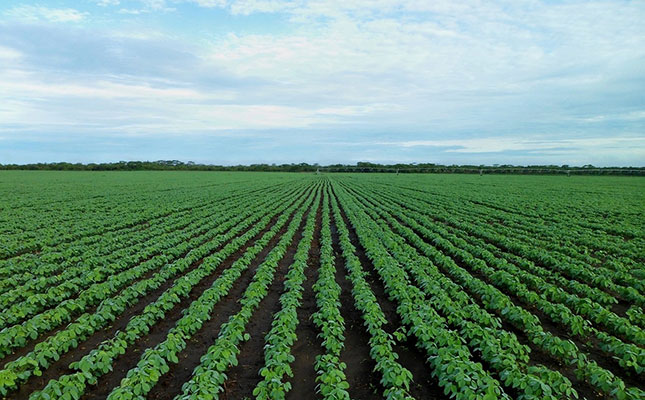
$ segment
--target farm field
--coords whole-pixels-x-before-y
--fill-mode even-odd
[[[321,174],[186,172],[68,172],[0,171],[0,397],[10,399],[322,399],[645,399],[645,179],[624,177],[373,174]]]

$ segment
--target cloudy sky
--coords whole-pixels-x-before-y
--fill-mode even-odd
[[[0,163],[68,161],[73,162],[174,159],[221,164],[268,162],[353,163],[357,161],[403,162],[547,164],[645,166],[645,1],[427,0],[106,0],[42,1],[1,1],[0,6]]]

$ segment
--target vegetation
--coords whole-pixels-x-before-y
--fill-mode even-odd
[[[645,167],[607,167],[601,168],[590,165],[577,166],[561,165],[530,165],[526,166],[504,165],[444,165],[432,163],[390,164],[382,164],[367,162],[358,162],[354,165],[342,164],[323,165],[303,163],[278,164],[257,164],[228,166],[205,164],[175,160],[160,160],[158,161],[123,161],[111,163],[91,163],[87,164],[62,162],[52,163],[20,164],[0,164],[0,170],[44,170],[99,171],[158,171],[165,170],[210,171],[282,172],[346,172],[379,173],[456,173],[479,174],[540,174],[555,175],[559,174],[598,175],[624,175],[641,176],[645,175]]]
[[[304,174],[237,172],[138,172],[92,173],[1,171],[0,186],[0,396],[10,399],[228,399],[239,398],[274,399],[523,399],[645,399],[645,221],[641,215],[645,197],[645,181],[638,177],[375,174]],[[368,372],[356,373],[365,363]]]

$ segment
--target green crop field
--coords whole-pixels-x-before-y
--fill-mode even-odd
[[[69,172],[3,171],[0,180],[0,396],[10,399],[346,399],[645,399],[645,179],[634,177],[254,173],[234,172]]]

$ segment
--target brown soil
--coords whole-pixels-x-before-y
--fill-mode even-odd
[[[604,398],[583,382],[580,382],[575,375],[575,369],[570,366],[564,366],[559,363],[548,354],[532,345],[525,334],[521,331],[516,329],[506,322],[502,321],[504,330],[515,333],[521,343],[531,346],[532,352],[530,355],[529,365],[536,365],[540,363],[554,370],[560,371],[564,375],[571,380],[574,387],[578,392],[588,399],[593,399]],[[567,332],[562,330],[560,327],[551,323],[550,319],[537,310],[540,315],[537,315],[540,320],[545,322],[551,332],[558,332],[568,338]],[[393,217],[400,223],[413,230],[418,236],[431,245],[421,232],[419,232],[394,216]],[[472,357],[473,361],[482,363],[485,367],[487,365],[478,352],[472,352]],[[471,292],[464,288],[474,300],[478,304],[484,309],[481,299],[477,294]],[[486,282],[486,278],[481,272],[470,271],[472,275]],[[456,264],[468,271],[470,270],[457,258],[451,257]],[[516,393],[512,388],[505,388],[515,397]],[[509,296],[512,301],[517,305],[518,299],[513,296]],[[414,244],[403,238],[409,245],[414,247]],[[446,277],[451,277],[447,273]],[[533,359],[535,355],[538,359]]]
[[[397,341],[393,349],[399,356],[398,362],[412,373],[413,379],[409,394],[418,399],[447,399],[437,381],[431,376],[432,370],[431,366],[425,363],[427,357],[415,345],[417,340],[413,337],[409,337],[404,342]],[[397,312],[397,306],[394,301],[388,299],[383,282],[379,279],[375,268],[367,256],[364,248],[360,243],[354,229],[349,222],[345,211],[341,208],[341,214],[345,223],[348,228],[350,240],[356,249],[356,253],[364,269],[367,273],[366,279],[370,285],[388,322],[384,329],[390,334],[403,324]]]
[[[42,389],[51,379],[55,379],[59,376],[74,372],[69,368],[69,364],[79,360],[102,342],[114,336],[116,332],[124,330],[132,317],[141,313],[146,306],[154,301],[164,292],[173,285],[175,281],[182,277],[176,277],[165,282],[159,287],[140,299],[122,314],[108,327],[104,330],[98,331],[85,341],[80,343],[78,347],[65,354],[57,361],[51,364],[40,377],[33,376],[20,387],[20,391],[15,394],[15,398],[27,398],[31,392]],[[235,260],[265,232],[274,224],[278,217],[276,215],[263,231],[258,234],[248,242],[239,250],[228,258],[211,276],[204,279],[190,292],[190,297],[177,304],[160,324],[152,328],[151,332],[164,329],[169,330],[180,316],[180,312],[190,302],[195,293],[199,295],[202,291],[196,292],[196,288],[203,288],[209,278],[215,279],[229,260]],[[191,265],[181,276],[184,276],[201,265],[204,261],[204,257]],[[216,252],[227,244],[224,243],[208,255]],[[132,353],[144,351],[136,347]],[[131,353],[129,349],[125,356],[120,356],[117,361]],[[135,345],[146,340],[142,338]],[[104,377],[99,378],[99,382],[102,382]],[[168,322],[172,323],[169,328]],[[135,354],[139,358],[139,353]]]
[[[44,333],[35,339],[29,341],[26,346],[15,350],[14,352],[6,356],[2,361],[2,365],[14,360],[32,351],[37,344],[42,342],[62,330],[66,328],[68,324],[64,324],[52,330]],[[113,298],[117,296],[127,288],[139,282],[150,278],[157,273],[160,267],[159,268],[155,268],[147,272],[140,277],[136,279],[113,295]],[[77,316],[86,313],[94,313],[100,304],[100,301],[99,303],[88,308],[82,313],[80,311],[75,314]],[[142,260],[129,268],[134,268],[152,259],[156,255],[152,255]],[[205,234],[197,232],[187,240],[191,240],[196,237]],[[182,259],[190,250],[182,254],[173,260]],[[200,264],[195,264],[188,269],[190,271]],[[49,307],[40,313],[57,306],[55,304],[53,307]],[[142,310],[148,303],[144,303],[141,308]],[[172,282],[168,282],[163,285],[166,286]],[[148,294],[144,299],[151,297]],[[77,319],[73,319],[70,323],[72,323]],[[95,335],[100,334],[98,331]],[[201,244],[207,243],[209,240]],[[129,313],[127,309],[125,313]],[[113,324],[117,323],[115,320]],[[222,247],[219,247],[216,251]]]
[[[181,391],[181,384],[189,379],[193,370],[200,362],[200,358],[216,338],[220,326],[238,306],[237,301],[250,282],[257,267],[286,230],[286,225],[278,233],[256,257],[234,285],[228,295],[220,300],[213,311],[213,316],[210,320],[205,322],[201,329],[195,334],[182,352],[178,354],[179,364],[169,363],[170,371],[163,375],[149,394],[147,398],[172,398]],[[105,399],[114,387],[119,385],[121,380],[131,368],[135,367],[145,349],[153,347],[164,340],[168,332],[183,315],[183,311],[207,289],[211,286],[215,279],[220,276],[222,271],[228,268],[263,234],[271,228],[269,224],[266,228],[239,250],[223,261],[214,273],[204,279],[192,289],[189,296],[173,308],[162,322],[151,329],[149,334],[134,344],[125,355],[117,358],[113,371],[99,379],[98,387],[84,396],[83,400]]]
[[[522,307],[538,317],[545,331],[559,337],[573,341],[580,350],[585,352],[591,360],[597,362],[599,366],[610,371],[623,380],[627,385],[639,387],[643,389],[644,385],[642,381],[634,374],[621,367],[611,354],[604,352],[598,345],[599,341],[594,337],[587,338],[583,341],[580,337],[575,337],[571,335],[567,329],[560,324],[553,321],[550,317],[533,305],[527,305],[515,295],[503,291],[511,300],[517,306]],[[487,276],[478,271],[473,271],[457,257],[450,256],[456,264],[468,271],[474,276],[489,284],[491,284]],[[610,293],[619,299],[619,305],[613,305],[624,313],[630,304],[622,300],[614,293]],[[412,230],[427,243],[431,244],[423,235],[423,234],[408,226]],[[407,226],[404,222],[393,216],[400,223]],[[481,238],[486,242],[495,246],[495,244]]]
[[[295,400],[320,398],[315,389],[316,384],[315,380],[317,375],[314,366],[317,355],[321,354],[322,350],[321,340],[317,336],[319,331],[310,318],[317,310],[317,306],[314,292],[312,286],[318,280],[320,259],[320,236],[322,213],[322,200],[321,198],[316,218],[314,232],[305,273],[306,279],[303,284],[303,295],[302,302],[298,310],[298,326],[296,330],[297,339],[292,348],[292,353],[295,358],[291,366],[294,376],[290,380],[292,387],[285,397]]]
[[[272,227],[279,216],[274,216],[264,229],[248,242],[239,250],[223,261],[214,273],[202,280],[198,285],[194,287],[189,295],[189,299],[185,299],[173,308],[161,323],[151,328],[150,334],[136,342],[125,355],[118,357],[115,361],[114,370],[98,380],[101,386],[96,393],[92,393],[92,388],[87,389],[89,393],[83,398],[105,398],[114,386],[118,385],[129,369],[137,363],[141,354],[146,348],[155,346],[165,338],[167,332],[181,316],[181,312],[212,283],[224,268],[228,268],[249,247],[267,231]],[[74,372],[68,368],[69,363],[79,360],[102,341],[111,337],[119,330],[123,330],[131,318],[147,306],[172,285],[177,277],[166,282],[159,288],[141,299],[116,320],[104,331],[97,332],[77,348],[62,356],[60,360],[54,363],[45,371],[41,377],[33,377],[26,383],[21,386],[19,392],[12,395],[11,398],[27,398],[31,392],[42,389],[48,381],[61,375]],[[202,258],[189,267],[183,275],[195,269],[203,262]],[[221,249],[226,244],[222,244],[209,255]],[[299,195],[297,199],[303,199],[305,195]],[[299,200],[292,200],[292,204]],[[104,384],[106,379],[110,383]]]
[[[350,387],[348,391],[352,399],[378,399],[383,397],[379,395],[384,389],[380,382],[380,378],[373,371],[375,364],[370,355],[369,336],[364,327],[361,312],[355,308],[352,292],[352,284],[347,275],[339,242],[338,233],[335,225],[332,221],[331,229],[336,271],[336,280],[341,288],[341,314],[345,322],[345,339],[344,348],[341,354],[341,361],[346,363],[347,367],[345,371],[347,381]]]
[[[609,354],[600,349],[598,345],[599,341],[594,336],[583,339],[570,333],[567,328],[560,323],[554,321],[545,313],[533,304],[527,304],[517,296],[504,290],[500,290],[507,295],[514,305],[521,307],[533,314],[538,318],[543,329],[555,336],[574,342],[580,351],[586,353],[590,359],[597,362],[599,366],[611,372],[623,380],[628,385],[644,388],[643,382],[639,380],[621,367],[615,359]],[[487,276],[480,272],[471,270],[457,258],[452,258],[458,265],[471,273],[472,275],[493,286]]]
[[[16,359],[32,351],[37,344],[44,341],[67,327],[67,323],[56,328],[39,336],[38,338],[31,340],[24,346],[16,350],[12,353],[4,357],[0,362],[1,368],[7,363]],[[162,287],[156,290],[137,301],[133,308],[137,310],[136,313],[140,312],[148,303],[148,299],[154,299],[171,285],[173,280],[170,280],[162,285]],[[126,316],[118,317],[104,332],[113,332],[117,329],[110,329],[114,326],[119,326],[123,321],[121,329],[129,322],[129,318],[136,314],[128,308],[123,315]],[[140,281],[150,278],[159,270],[155,269],[146,273],[118,292],[113,296],[116,296],[128,287],[133,285]],[[101,338],[97,343],[99,343],[107,337],[100,331],[95,333],[91,338],[86,340],[94,343],[94,336]],[[85,313],[92,313],[97,310],[98,304],[85,310]],[[201,260],[189,267],[186,274],[201,264]],[[190,240],[204,234],[199,231],[186,240]],[[175,258],[175,260],[182,259],[190,250]],[[152,259],[152,256],[136,264],[135,266]],[[271,221],[269,226],[273,225],[278,217],[276,216]],[[224,244],[212,252],[220,250],[225,244]],[[44,370],[42,379],[48,374]],[[70,351],[75,353],[78,349]],[[59,364],[60,360],[54,363]],[[66,357],[64,354],[61,358]],[[90,345],[89,349],[93,348]],[[82,343],[79,348],[83,346]]]
[[[592,399],[600,399],[604,396],[595,391],[594,388],[585,382],[577,379],[574,368],[566,365],[562,365],[559,361],[530,342],[526,334],[507,323],[503,323],[504,329],[514,333],[522,344],[528,345],[531,349],[529,365],[534,365],[540,363],[552,369],[560,372],[570,380],[574,388],[583,398]],[[580,350],[585,350],[586,346],[579,341],[569,335],[568,331],[559,325],[552,322],[550,318],[534,306],[525,306],[524,308],[538,317],[544,330],[558,337],[574,341]],[[472,271],[463,264],[460,259],[451,256],[454,262],[459,266],[470,272],[474,276],[488,283],[487,277],[479,272]],[[586,353],[590,358],[595,361],[604,368],[614,371],[608,367],[606,360],[594,353]],[[464,287],[463,290],[469,294],[480,306],[485,309],[480,296]],[[511,294],[505,293],[516,306],[522,306],[522,301]],[[409,227],[411,229],[428,244],[432,245],[421,233]],[[630,379],[630,383],[634,380],[627,376],[626,378]],[[449,279],[450,275],[444,272]],[[503,321],[503,316],[498,315]],[[415,244],[409,243],[412,247]],[[632,384],[635,387],[640,385]]]
[[[608,290],[604,292],[608,293],[618,300],[618,303],[610,306],[612,312],[619,316],[626,317],[626,312],[631,305],[631,303],[622,299],[618,293]],[[514,264],[512,260],[507,258],[507,255],[511,255],[515,257],[521,257],[513,253],[505,250],[483,238],[477,238],[485,243],[495,247],[494,255],[499,258],[501,257]],[[627,343],[634,343],[622,334],[617,335],[613,333],[604,326],[587,319],[593,326],[600,330],[616,337]],[[550,321],[550,318],[542,313],[534,307],[531,308],[535,310],[535,314],[539,313],[543,315],[539,317],[541,321]],[[458,229],[444,221],[435,220],[436,222],[440,223],[453,230]],[[614,366],[609,368],[616,368],[620,371],[622,367],[614,362]],[[570,290],[563,288],[563,289],[575,296],[579,297],[578,295]],[[462,232],[457,230],[455,233],[459,236],[464,236]],[[541,268],[549,269],[546,265],[539,265]],[[599,348],[594,351],[598,352],[605,353]],[[600,359],[598,363],[604,363],[607,361]],[[613,359],[611,359],[607,365],[611,365]],[[415,231],[420,237],[424,237],[416,231]],[[606,354],[606,357],[611,358],[611,355]],[[626,380],[630,379],[629,375],[627,375]],[[397,218],[397,221],[404,223]],[[568,335],[567,330],[564,335]],[[466,238],[462,237],[462,239],[469,240]],[[568,278],[565,275],[565,279],[572,279]],[[540,263],[534,262],[537,265]]]
[[[225,260],[218,268],[216,272],[203,280],[195,286],[188,297],[184,299],[167,314],[165,319],[151,329],[149,334],[136,342],[125,355],[120,356],[115,362],[113,371],[99,379],[98,387],[88,393],[82,399],[103,399],[117,386],[131,368],[135,367],[144,351],[148,348],[154,347],[165,339],[169,331],[183,315],[183,311],[209,287],[216,278],[220,276],[222,271],[230,266],[243,253],[237,252]],[[215,322],[219,322],[218,326],[224,322],[224,314],[234,306],[237,299],[232,297],[240,292],[241,281],[237,281],[228,296],[221,300],[211,320],[206,322],[202,328],[187,345],[187,349],[195,345],[195,342],[200,341],[199,345],[205,350],[217,336],[213,330]],[[171,386],[167,387],[170,374],[175,375],[179,364],[170,364],[170,372],[162,377],[157,386],[166,390],[180,390],[181,381],[172,382]],[[197,364],[204,351],[192,353],[185,350],[178,355],[181,364],[189,355],[197,359]],[[248,270],[242,276],[240,280],[244,281],[248,274]],[[254,270],[256,266],[253,262],[250,267]],[[250,241],[244,249],[253,244]],[[186,372],[190,377],[191,370]],[[205,331],[208,326],[211,330]]]
[[[120,247],[116,247],[110,250],[110,252],[122,251],[142,244],[152,246],[158,242],[159,238],[157,237],[148,237],[137,243],[120,243]],[[103,279],[87,283],[85,286],[79,287],[79,289],[60,301],[77,298],[80,293],[95,284],[103,283],[111,276],[107,274]],[[148,261],[158,255],[163,253],[164,249],[161,249],[136,262],[132,265],[121,270],[122,271],[134,268]],[[182,224],[175,227],[172,233],[176,233],[183,230],[190,225],[193,221],[182,223]],[[37,314],[43,313],[51,309],[56,307],[58,303],[40,309]],[[146,279],[155,274],[155,271],[150,271],[143,276],[136,281]],[[19,324],[34,316],[26,316],[13,324]],[[202,232],[196,231],[191,237],[191,239],[207,232]],[[57,286],[48,286],[44,291],[40,291],[36,293],[45,293],[49,290],[54,288]],[[166,235],[168,234],[162,231],[159,235]],[[115,257],[111,260],[106,260],[108,263],[114,261]],[[83,270],[75,275],[82,275]],[[139,252],[144,252],[148,249],[145,248]],[[106,254],[100,254],[97,256],[103,256]],[[130,254],[133,254],[132,250],[130,250]],[[82,258],[79,263],[83,262]],[[61,274],[63,271],[59,271]]]
[[[618,300],[618,303],[614,304],[611,305],[611,311],[615,313],[617,315],[624,318],[627,318],[627,313],[626,315],[627,310],[631,307],[631,303],[627,301],[622,299],[619,295],[613,292],[609,293]]]
[[[265,336],[270,330],[274,314],[282,308],[279,299],[283,291],[283,284],[289,267],[293,262],[302,233],[309,210],[303,216],[299,226],[276,270],[273,281],[269,287],[267,295],[259,304],[247,326],[246,331],[251,336],[250,340],[239,345],[240,351],[238,358],[239,363],[227,371],[228,377],[223,395],[227,399],[238,399],[253,398],[252,392],[260,380],[259,371],[265,364],[264,355]]]

